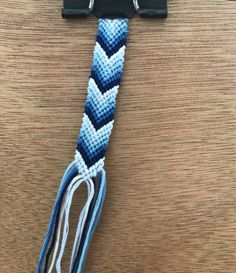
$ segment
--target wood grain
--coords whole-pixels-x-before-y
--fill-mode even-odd
[[[236,1],[216,0],[175,0],[169,0],[169,18],[164,22],[136,18],[131,21],[125,72],[118,100],[118,108],[115,127],[107,156],[108,189],[104,212],[90,249],[85,272],[92,273],[236,273],[236,267],[236,54]],[[1,219],[0,224],[0,273],[25,273],[34,272],[42,242],[59,182],[65,168],[73,158],[76,139],[80,126],[86,95],[87,81],[91,65],[97,22],[95,18],[74,22],[62,20],[60,16],[61,1],[33,0],[1,0],[0,32],[0,137],[1,141],[0,158],[1,173],[0,196]],[[74,210],[72,223],[75,228],[77,214]],[[82,197],[83,193],[75,198],[75,204]]]

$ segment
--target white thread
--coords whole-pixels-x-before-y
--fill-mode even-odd
[[[56,269],[58,273],[61,273],[61,262],[65,247],[69,230],[69,217],[70,209],[75,191],[79,188],[82,183],[86,183],[87,184],[88,192],[88,198],[84,207],[80,214],[79,221],[78,229],[80,230],[80,233],[82,233],[84,225],[87,215],[90,204],[94,195],[94,185],[92,180],[91,179],[87,180],[83,180],[83,178],[79,175],[74,178],[70,184],[63,199],[62,204],[57,232],[57,237],[55,246],[53,256],[50,267],[47,273],[51,273],[54,267],[55,261],[57,256],[58,250],[60,243],[60,238],[62,222],[65,213],[65,215],[63,233],[61,247],[58,259],[57,260]]]
[[[66,202],[68,193],[73,185],[79,181],[79,183],[80,185],[83,180],[79,177],[81,176],[76,176],[72,181],[67,190],[66,193],[65,197],[63,198],[62,205],[60,213],[59,222],[57,231],[57,235],[56,244],[55,244],[53,256],[50,267],[48,271],[48,273],[51,273],[53,269],[55,262],[59,246],[60,240],[61,227],[64,214],[65,208],[64,203]]]
[[[90,178],[88,181],[85,181],[87,185],[88,189],[88,198],[84,207],[80,214],[79,221],[78,219],[77,231],[79,231],[79,242],[80,242],[82,234],[84,228],[88,213],[90,205],[94,195],[94,186],[93,182]],[[70,196],[68,197],[69,203],[69,205],[67,205],[66,214],[67,212],[67,222],[65,222],[65,227],[63,235],[63,238],[61,246],[61,250],[59,256],[57,260],[56,267],[58,273],[61,273],[61,261],[63,256],[69,230],[69,214],[72,201],[74,193],[77,188],[76,184],[71,190]],[[74,241],[77,241],[77,237],[76,240]]]
[[[71,255],[70,264],[70,268],[69,272],[72,272],[73,266],[77,252],[78,252],[78,250],[81,240],[82,234],[79,224],[78,224],[75,237],[73,246]],[[88,214],[88,210],[86,210],[86,214],[84,218],[82,219],[81,220],[81,221],[84,220],[83,225],[82,231],[83,231],[86,219]],[[93,179],[89,179],[91,182],[94,187],[94,184],[92,180]]]

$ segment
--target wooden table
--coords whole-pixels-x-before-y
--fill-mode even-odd
[[[108,189],[104,212],[89,252],[85,273],[236,273],[236,66],[236,2],[223,0],[175,0],[169,0],[169,18],[165,21],[133,19],[130,23],[130,31],[125,72],[118,100],[118,108],[115,127],[107,156],[106,164]],[[66,167],[73,158],[77,135],[79,130],[86,96],[87,80],[90,72],[97,22],[95,18],[74,22],[62,20],[60,16],[61,1],[33,0],[1,0],[0,32],[0,137],[1,141],[0,158],[1,171],[0,202],[1,213],[0,230],[0,273],[25,273],[34,272],[60,179]],[[85,191],[75,197],[76,209],[85,195]],[[74,231],[78,212],[74,208],[72,223]],[[64,266],[68,264],[70,246]]]

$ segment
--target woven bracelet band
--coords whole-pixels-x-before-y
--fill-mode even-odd
[[[126,45],[125,45],[128,32],[128,19],[99,19],[99,26],[98,30],[91,75],[89,80],[88,93],[81,131],[78,139],[76,155],[77,165],[79,172],[85,179],[97,176],[98,172],[101,171],[104,165],[105,155],[109,140],[112,131],[116,106],[116,98],[118,91],[123,69]]]

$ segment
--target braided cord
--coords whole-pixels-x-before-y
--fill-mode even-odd
[[[128,19],[100,19],[97,37],[91,74],[89,80],[87,101],[86,102],[82,125],[77,143],[76,155],[77,167],[81,175],[86,179],[97,176],[98,173],[103,169],[105,157],[105,154],[113,127],[115,110],[116,108],[116,99],[123,70],[126,45],[126,40],[128,32]]]

